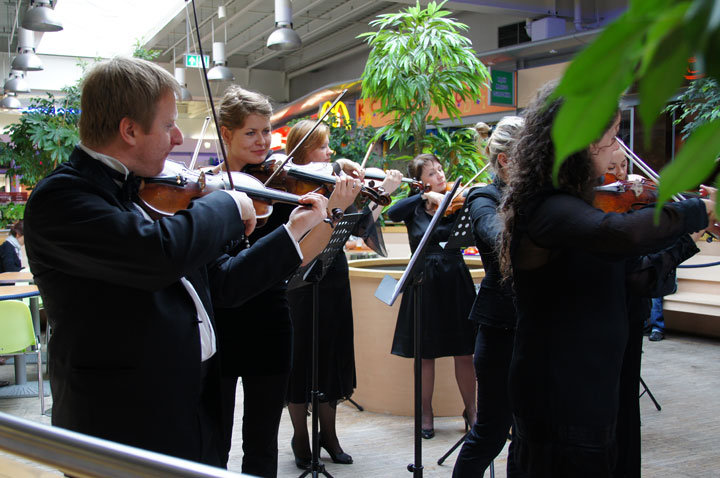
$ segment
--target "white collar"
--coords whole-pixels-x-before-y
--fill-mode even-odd
[[[126,179],[130,172],[126,166],[116,158],[100,153],[89,148],[81,143],[79,143],[78,147],[88,154],[92,158],[97,160],[109,167],[123,174]]]
[[[20,251],[21,246],[20,246],[19,242],[15,236],[9,235],[6,241],[10,243],[17,251]]]

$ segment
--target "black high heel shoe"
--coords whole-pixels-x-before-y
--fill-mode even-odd
[[[469,417],[468,416],[467,411],[465,408],[462,413],[462,416],[464,420],[465,428],[465,432],[468,432],[470,427]]]
[[[351,456],[340,449],[339,453],[336,454],[332,449],[325,445],[321,437],[319,444],[321,448],[325,449],[325,451],[329,454],[331,459],[333,463],[342,464],[352,464],[353,460]]]
[[[302,470],[309,470],[311,466],[311,461],[312,457],[304,458],[306,457],[299,457],[296,451],[295,447],[294,436],[291,440],[291,447],[294,457],[296,466]]]

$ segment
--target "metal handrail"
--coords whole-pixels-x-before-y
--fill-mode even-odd
[[[157,477],[210,478],[208,477],[233,478],[248,476],[190,461],[125,445],[67,430],[37,423],[0,412],[0,448],[8,452],[57,469],[75,478],[125,478],[129,476]]]

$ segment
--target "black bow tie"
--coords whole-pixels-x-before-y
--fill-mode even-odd
[[[126,175],[112,168],[106,166],[105,169],[113,180],[120,183],[122,200],[131,202],[135,202],[138,196],[141,179],[137,177],[131,171],[126,177]]]

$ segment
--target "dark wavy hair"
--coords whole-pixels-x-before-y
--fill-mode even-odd
[[[557,85],[557,80],[548,83],[539,89],[534,100],[524,111],[525,124],[511,153],[512,160],[508,165],[508,186],[505,191],[499,212],[504,228],[499,245],[499,255],[501,270],[506,281],[511,275],[510,245],[517,217],[523,214],[524,209],[540,191],[555,188],[581,198],[592,204],[595,181],[589,147],[568,157],[559,170],[557,187],[553,186],[552,177],[555,150],[551,134],[553,122],[563,102],[562,97],[547,102]],[[612,121],[606,129],[610,128]]]

